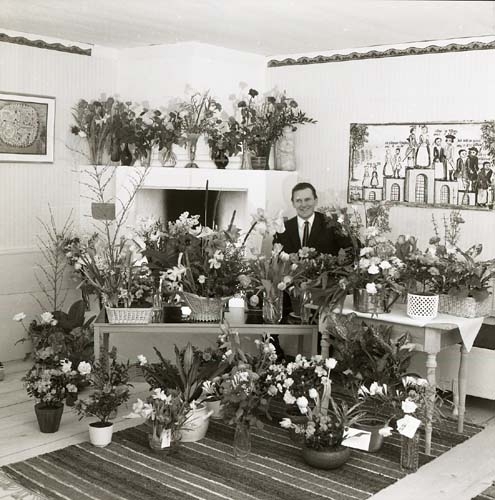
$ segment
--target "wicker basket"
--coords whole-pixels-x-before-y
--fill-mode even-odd
[[[193,294],[184,291],[183,294],[185,301],[191,310],[190,320],[198,322],[221,322],[225,304],[229,298],[213,298],[203,297]]]
[[[151,322],[153,312],[153,308],[116,308],[106,307],[108,322],[112,324],[146,324]]]
[[[476,301],[473,297],[460,298],[442,293],[439,297],[439,303],[438,310],[439,312],[467,318],[484,317],[490,315],[491,309],[491,296],[482,301]]]

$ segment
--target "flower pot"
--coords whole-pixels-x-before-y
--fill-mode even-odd
[[[182,310],[180,305],[167,304],[163,306],[163,323],[180,323],[182,320]]]
[[[229,299],[225,298],[213,298],[203,297],[187,292],[183,292],[183,296],[185,301],[191,310],[190,320],[198,322],[220,322],[222,318],[225,303]]]
[[[0,381],[3,381],[5,377],[5,370],[3,366],[0,366]]]
[[[152,307],[146,308],[116,308],[106,307],[108,322],[112,324],[146,324],[151,322],[153,311]]]
[[[305,462],[309,465],[316,468],[328,470],[331,469],[335,469],[347,462],[351,454],[351,449],[343,446],[338,446],[331,448],[316,449],[305,446],[302,447],[302,455]]]
[[[113,424],[110,422],[103,422],[99,421],[88,424],[90,443],[97,447],[104,447],[108,445],[112,440],[113,428]]]
[[[53,433],[58,431],[60,424],[64,408],[63,403],[55,407],[51,407],[43,406],[40,402],[34,406],[35,412],[40,430],[40,432],[45,433]]]
[[[376,452],[380,450],[383,444],[384,440],[384,436],[381,435],[379,431],[386,425],[385,421],[370,417],[364,419],[357,423],[353,425],[354,428],[369,432],[371,433],[369,446],[367,451],[372,452]]]
[[[227,155],[224,150],[217,150],[213,158],[214,163],[218,169],[225,169],[226,167],[229,163],[229,159]]]
[[[300,413],[300,412],[297,406],[295,409],[290,408],[287,412],[287,415],[290,419],[293,424],[304,426],[308,423],[308,417]],[[289,438],[295,443],[302,445],[304,442],[304,433],[297,433],[293,427],[288,429],[289,434]]]
[[[413,319],[424,320],[434,319],[437,315],[438,311],[439,296],[432,293],[423,292],[425,293],[407,293],[407,315]]]
[[[412,439],[402,435],[401,438],[401,444],[400,465],[402,470],[408,472],[414,472],[418,469],[419,465],[419,432],[416,432]]]
[[[201,404],[188,413],[186,417],[185,428],[181,430],[181,442],[195,442],[204,438],[206,434],[209,424],[209,419],[212,413],[205,404]]]
[[[221,419],[223,418],[224,406],[221,400],[207,400],[205,402],[208,412],[211,412],[210,418],[213,419]]]
[[[65,405],[68,407],[73,407],[78,398],[78,394],[77,392],[73,393],[71,392],[67,394],[65,401]]]
[[[398,297],[398,294],[386,291],[380,291],[375,294],[369,294],[366,289],[353,289],[353,306],[356,311],[366,313],[376,314],[389,312],[392,305]]]
[[[491,295],[482,301],[477,301],[472,297],[461,298],[445,294],[440,294],[439,299],[438,312],[462,317],[471,318],[489,316],[491,311]]]

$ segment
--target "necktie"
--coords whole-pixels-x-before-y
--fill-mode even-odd
[[[302,245],[303,247],[307,247],[308,246],[309,234],[309,222],[305,220],[304,225],[303,236]]]

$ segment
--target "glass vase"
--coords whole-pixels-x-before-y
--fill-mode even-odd
[[[250,427],[248,423],[244,422],[239,422],[236,427],[234,437],[234,457],[237,459],[244,459],[248,457],[251,451],[251,436]]]
[[[418,469],[419,463],[419,432],[416,433],[413,438],[408,438],[405,436],[401,436],[401,447],[400,462],[401,470],[408,472],[414,472]]]
[[[148,440],[151,451],[168,454],[176,452],[179,444],[178,434],[169,429],[165,429],[162,423],[158,422],[156,419],[151,422],[151,432],[148,436]]]
[[[283,299],[282,292],[277,289],[273,290],[273,288],[270,292],[264,291],[263,298],[263,305],[262,310],[263,322],[267,324],[279,324],[282,318],[283,308]]]
[[[246,143],[243,143],[242,151],[241,164],[241,169],[246,170],[250,170],[252,169],[251,160],[251,153]]]
[[[189,162],[185,166],[185,168],[198,168],[197,162],[195,164],[197,144],[200,134],[196,133],[188,133],[187,136],[187,141],[186,145],[189,159]]]

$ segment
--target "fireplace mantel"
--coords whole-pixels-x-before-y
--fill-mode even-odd
[[[250,214],[255,213],[258,208],[263,208],[268,215],[273,215],[281,209],[288,212],[291,207],[291,189],[298,181],[297,172],[254,170],[187,169],[179,168],[151,167],[143,183],[142,190],[139,194],[140,199],[148,195],[152,197],[158,190],[205,190],[207,181],[209,190],[220,191],[228,193],[243,193],[242,200],[242,206],[238,206],[240,198],[228,202],[223,220],[230,216],[233,208],[237,210],[236,224],[246,230],[250,220]],[[125,204],[132,189],[132,182],[140,168],[120,166],[116,168],[113,178],[109,184],[108,195]],[[149,211],[148,206],[143,212],[139,200],[132,205],[127,222],[127,226],[134,227],[141,216],[155,215]],[[82,228],[88,226],[87,215],[91,212],[88,208],[89,202],[81,196],[81,215],[80,219]]]

